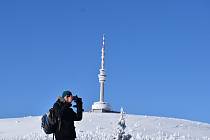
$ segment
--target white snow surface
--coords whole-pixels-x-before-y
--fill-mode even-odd
[[[132,136],[131,140],[210,140],[210,124],[180,119],[160,117],[151,116],[133,115],[128,115],[128,113],[125,117],[126,125],[127,126],[125,130],[126,133]],[[120,118],[120,114],[114,113],[102,113],[84,112],[83,116],[83,120],[79,122],[75,122],[76,129],[77,135],[77,140],[111,140],[116,134],[118,124],[117,124]],[[46,135],[41,128],[41,116],[36,116],[34,117],[30,116],[28,117],[20,118],[0,119],[0,140],[52,140],[52,135]]]

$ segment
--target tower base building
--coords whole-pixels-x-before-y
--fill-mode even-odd
[[[112,112],[111,109],[111,107],[108,103],[104,102],[94,102],[94,104],[92,106],[92,112],[101,112],[99,113],[106,112]]]

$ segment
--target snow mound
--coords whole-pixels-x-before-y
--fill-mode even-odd
[[[132,115],[126,115],[125,118],[126,123],[126,127],[125,131],[132,136],[131,140],[210,140],[210,124],[185,120],[171,118],[157,117],[150,116]],[[117,129],[118,122],[121,114],[111,113],[98,113],[84,112],[83,120],[79,122],[75,122],[76,129],[77,135],[77,140],[112,140]],[[0,140],[52,140],[52,135],[47,135],[42,131],[41,126],[41,116],[33,117],[29,117],[20,118],[4,119],[0,119]]]

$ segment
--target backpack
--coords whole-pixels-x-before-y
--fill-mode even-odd
[[[57,128],[58,121],[56,120],[58,120],[55,114],[55,112],[53,108],[52,108],[48,111],[50,112],[48,112],[42,116],[41,121],[41,126],[44,131],[46,134],[50,134],[55,133],[55,132]]]

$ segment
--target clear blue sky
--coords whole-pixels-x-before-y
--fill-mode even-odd
[[[84,107],[87,112],[90,109],[93,102],[99,100],[99,85],[97,76],[100,65],[100,46],[102,34],[106,33],[106,64],[107,80],[105,84],[105,99],[113,106],[114,110],[120,110],[121,105],[127,113],[136,114],[161,116],[181,118],[206,122],[210,123],[210,113],[209,109],[210,105],[210,2],[202,0],[140,0],[132,1],[94,0],[90,1],[70,0],[57,1],[53,0],[37,0],[33,1],[23,0],[19,1],[3,0],[0,3],[0,100],[0,118],[11,117],[18,117],[32,115],[41,115],[46,112],[63,90],[69,89],[74,93],[82,97],[84,101]]]

